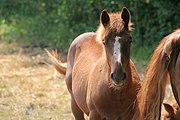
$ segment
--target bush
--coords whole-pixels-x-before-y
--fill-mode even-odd
[[[132,32],[133,36],[134,46],[132,51],[133,55],[139,58],[148,59],[153,50],[160,40],[175,29],[179,27],[180,13],[180,4],[178,0],[171,1],[165,0],[158,0],[160,1],[152,0],[135,1],[129,0],[116,1],[110,0],[103,1],[91,0],[51,0],[29,0],[31,1],[23,0],[18,0],[14,1],[10,0],[2,0],[0,3],[0,14],[2,15],[0,18],[0,39],[8,42],[15,41],[28,45],[44,47],[57,48],[62,52],[67,52],[69,45],[76,36],[85,32],[90,31],[96,31],[97,27],[99,23],[99,15],[102,10],[106,9],[110,12],[116,12],[121,10],[123,6],[125,6],[130,9],[135,30]]]

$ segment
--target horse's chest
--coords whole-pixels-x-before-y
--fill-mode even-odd
[[[112,118],[117,119],[122,117],[123,116],[130,113],[127,112],[130,112],[130,107],[131,109],[130,103],[125,100],[114,97],[108,97],[111,99],[106,99],[104,98],[99,100],[102,101],[96,104],[97,105],[96,108],[102,113],[100,113],[101,115],[106,117],[107,118]]]

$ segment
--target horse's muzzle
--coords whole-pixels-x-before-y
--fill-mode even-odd
[[[124,72],[120,73],[116,73],[112,72],[110,76],[113,81],[115,84],[119,84],[126,79],[126,73]]]

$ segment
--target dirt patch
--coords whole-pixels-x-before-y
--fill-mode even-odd
[[[59,75],[51,64],[50,65],[49,59],[43,50],[39,48],[33,48],[33,50],[28,48],[23,48],[19,47],[16,43],[8,44],[4,43],[0,43],[0,120],[17,120],[21,119],[26,120],[38,120],[36,119],[45,120],[70,120],[72,117],[70,106],[70,96],[66,88],[64,76]]]

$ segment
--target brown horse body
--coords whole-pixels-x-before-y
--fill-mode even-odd
[[[84,120],[84,113],[89,116],[89,120],[128,120],[132,119],[132,115],[134,114],[134,102],[136,98],[137,93],[140,87],[139,81],[139,77],[136,69],[133,63],[130,59],[130,45],[131,41],[130,30],[130,15],[128,10],[125,7],[122,12],[114,14],[108,14],[105,10],[101,14],[101,24],[98,29],[96,33],[85,33],[79,36],[74,40],[69,49],[67,57],[67,69],[65,70],[63,66],[61,61],[56,57],[56,53],[50,54],[49,52],[50,57],[56,61],[55,64],[57,70],[61,73],[66,75],[66,79],[67,87],[71,95],[71,105],[72,111],[76,120]]]

